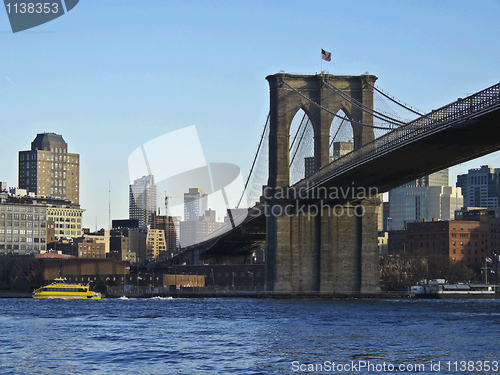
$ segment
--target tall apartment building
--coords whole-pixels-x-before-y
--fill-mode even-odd
[[[423,219],[430,220],[453,220],[455,210],[460,210],[463,205],[463,198],[460,188],[452,187],[448,186],[449,171],[446,169],[410,182],[389,192],[389,209],[388,230],[390,231],[406,229],[407,223],[422,221]]]
[[[61,135],[54,133],[39,133],[31,144],[31,149],[26,151],[19,151],[18,187],[36,195],[66,199],[70,200],[74,204],[79,204],[79,154],[72,153],[68,153],[68,146]]]
[[[203,189],[194,188],[190,188],[188,193],[184,193],[184,221],[198,221],[200,217],[204,215],[205,211],[207,210],[208,198],[207,194],[203,194]]]
[[[390,199],[389,205],[390,215],[388,222],[388,231],[405,229],[408,223],[417,222],[424,219],[429,220],[453,220],[455,210],[460,210],[463,205],[463,199],[460,188],[443,186],[422,186],[418,187],[399,188],[392,190],[389,195]]]
[[[458,175],[456,186],[461,187],[464,198],[464,206],[471,207],[475,207],[494,208],[499,207],[500,191],[500,168],[494,168],[488,165],[484,165],[479,168],[473,169],[469,169],[468,174]]]
[[[149,226],[153,229],[155,224],[156,202],[157,189],[155,184],[153,175],[148,175],[135,180],[134,181],[133,185],[130,185],[129,205],[129,219],[137,219],[139,222],[139,228],[145,228]]]
[[[155,228],[162,230],[165,232],[167,251],[167,259],[178,253],[180,246],[180,228],[181,216],[175,216],[157,215],[156,218],[156,224]]]
[[[449,186],[449,169],[447,168],[445,169],[426,176],[424,176],[416,180],[409,182],[401,187],[421,187],[444,186]]]
[[[165,231],[160,229],[148,229],[146,239],[146,260],[157,260],[164,259],[166,255],[167,247],[165,236]]]
[[[205,214],[196,221],[180,221],[180,243],[182,248],[208,240],[212,234],[223,226],[228,225],[228,223],[216,222],[216,215],[215,211],[210,209],[205,211]]]

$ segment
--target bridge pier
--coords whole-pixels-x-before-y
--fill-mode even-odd
[[[322,215],[321,220],[321,267],[320,271],[321,277],[320,291],[329,292],[353,291],[368,292],[378,291],[378,246],[377,242],[378,232],[378,213],[381,201],[376,198],[363,201],[359,206],[345,206],[337,208],[329,215]]]
[[[287,189],[290,183],[290,126],[295,115],[301,108],[307,114],[314,130],[314,156],[315,170],[319,170],[330,163],[330,131],[335,114],[342,110],[351,121],[355,151],[374,139],[372,114],[360,108],[373,108],[373,86],[377,77],[368,74],[359,76],[338,76],[326,74],[310,75],[295,75],[279,73],[267,77],[270,87],[269,167],[268,190],[264,197],[267,203],[266,214],[266,289],[276,291],[378,291],[377,218],[378,203],[369,199],[358,203],[359,208],[340,206],[320,214],[313,212],[323,207],[323,202],[318,199],[306,199],[290,201],[293,197],[279,197],[280,190]],[[363,215],[356,215],[357,210],[363,211]],[[309,178],[314,182],[314,174]],[[291,212],[286,212],[288,206]]]
[[[285,215],[280,217],[275,218],[277,230],[276,233],[276,241],[274,245],[276,250],[276,266],[274,271],[275,277],[271,282],[274,286],[274,291],[311,291],[318,290],[319,284],[319,263],[317,222],[316,218],[303,215],[297,215],[289,216]],[[272,251],[270,246],[266,242],[267,249]]]
[[[354,291],[365,292],[374,292],[379,290],[378,283],[378,212],[381,202],[379,198],[365,199],[357,205],[342,205],[329,206],[322,203],[316,204],[284,203],[267,205],[266,213],[267,217],[266,268],[266,284],[265,289],[282,292],[302,291],[309,292],[350,292]],[[290,209],[293,205],[293,215]]]

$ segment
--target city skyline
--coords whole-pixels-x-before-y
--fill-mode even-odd
[[[72,151],[80,155],[80,205],[86,209],[83,226],[108,228],[108,207],[110,202],[112,218],[127,218],[128,184],[127,158],[133,150],[150,140],[183,127],[196,125],[208,162],[231,162],[239,166],[244,176],[248,173],[269,108],[268,88],[265,76],[279,71],[315,73],[320,70],[320,49],[332,52],[331,62],[323,62],[323,69],[333,74],[361,74],[368,71],[378,77],[378,86],[422,111],[427,112],[498,82],[497,71],[498,51],[494,48],[500,35],[494,16],[500,9],[498,2],[486,1],[473,9],[467,1],[449,2],[390,3],[368,2],[333,3],[326,1],[308,3],[276,1],[271,4],[219,2],[215,4],[153,1],[146,6],[139,2],[110,0],[105,2],[83,1],[67,15],[37,28],[12,35],[5,12],[0,17],[0,44],[10,58],[0,60],[1,121],[4,133],[0,157],[0,181],[6,181],[9,187],[17,185],[17,151],[26,149],[36,133],[47,132],[62,134]],[[450,168],[450,182],[455,182],[457,176],[482,165],[499,166],[497,153]]]
[[[500,77],[498,73],[500,0],[343,1],[127,0],[64,0],[45,3],[7,0],[0,14],[0,125],[0,298],[3,324],[0,366],[4,373],[181,373],[212,374],[361,372],[478,373],[498,371],[496,320],[500,295]],[[399,222],[398,230],[380,232],[390,222]],[[491,209],[461,207],[465,201]],[[498,150],[474,161],[471,157]]]

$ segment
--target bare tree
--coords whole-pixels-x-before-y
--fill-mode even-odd
[[[428,271],[427,260],[425,257],[417,256],[412,256],[400,254],[401,255],[391,255],[383,257],[380,264],[381,270],[380,274],[381,280],[390,282],[393,290],[406,290],[409,286],[414,285],[420,280],[428,277]]]
[[[38,259],[37,259],[32,255],[22,255],[6,254],[0,256],[0,279],[5,287],[14,290],[16,283],[24,282],[29,286],[37,282],[42,274],[42,266]]]

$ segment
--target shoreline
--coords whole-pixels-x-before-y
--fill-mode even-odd
[[[103,295],[102,299],[110,299],[131,298],[140,299],[163,298],[256,298],[260,299],[264,298],[269,299],[425,299],[500,299],[500,293],[490,294],[431,294],[425,295],[408,292],[380,292],[364,293],[354,292],[336,293],[314,292],[274,292],[252,291],[245,292],[239,291],[215,291],[205,292],[177,291],[179,292],[159,293],[119,293]],[[0,292],[0,298],[32,298],[32,293],[27,292]]]
[[[0,292],[0,298],[32,298],[32,293],[30,292]]]

